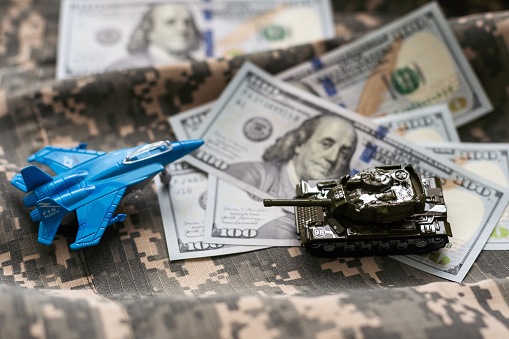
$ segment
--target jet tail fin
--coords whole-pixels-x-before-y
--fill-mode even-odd
[[[33,165],[21,169],[21,173],[22,179],[24,185],[21,185],[20,178],[15,176],[11,182],[16,187],[27,192],[31,191],[37,187],[38,187],[53,180],[51,176],[37,167]]]
[[[38,209],[41,221],[40,223],[38,237],[38,242],[44,244],[48,245],[52,242],[57,230],[64,215],[70,212],[69,209],[50,198],[45,198],[37,202],[37,209]]]

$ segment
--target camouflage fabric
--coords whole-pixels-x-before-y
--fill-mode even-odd
[[[272,73],[317,56],[387,21],[387,17],[375,14],[337,15],[338,38],[288,49],[240,57],[118,72],[59,81],[54,81],[59,0],[10,0],[0,2],[0,306],[0,338],[91,337],[96,338],[207,337],[271,337],[275,338],[352,337],[380,338],[385,337],[482,337],[499,338],[509,336],[509,253],[500,251],[482,252],[462,285],[448,282],[385,257],[324,259],[309,256],[299,248],[273,248],[237,255],[169,262],[160,212],[154,187],[149,185],[137,199],[123,201],[116,212],[128,214],[126,220],[107,229],[99,245],[76,251],[69,250],[77,231],[76,216],[65,219],[50,247],[37,243],[38,224],[32,221],[22,201],[24,195],[9,183],[14,174],[27,165],[27,157],[46,145],[72,147],[81,142],[89,142],[89,148],[106,151],[174,137],[167,121],[169,116],[216,98],[244,61],[249,59]],[[507,122],[509,117],[509,11],[453,19],[451,24],[464,50],[494,104],[495,112],[460,128],[462,141],[508,142]]]

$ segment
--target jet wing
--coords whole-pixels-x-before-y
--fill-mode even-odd
[[[127,188],[122,188],[87,204],[77,209],[76,210],[79,228],[75,243],[70,245],[71,249],[77,249],[90,246],[95,245],[99,242],[107,226],[125,219],[126,214],[120,214],[114,217],[112,217],[118,204],[125,192]]]
[[[72,168],[79,164],[89,161],[105,154],[105,152],[86,150],[86,144],[81,144],[74,148],[66,148],[47,146],[28,158],[28,162],[36,161],[40,163],[48,165],[57,175]]]

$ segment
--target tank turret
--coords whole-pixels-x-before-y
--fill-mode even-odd
[[[391,165],[366,169],[352,176],[347,175],[340,179],[322,181],[316,180],[302,181],[297,187],[297,199],[264,199],[264,206],[295,206],[295,213],[297,232],[303,245],[312,253],[325,255],[386,254],[419,253],[432,251],[444,246],[448,241],[448,236],[452,236],[450,226],[446,219],[447,215],[440,182],[436,177],[420,178],[412,166]]]

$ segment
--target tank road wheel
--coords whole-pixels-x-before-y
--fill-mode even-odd
[[[426,246],[427,244],[427,240],[425,239],[417,239],[415,242],[415,246],[419,248],[422,248]]]
[[[372,248],[372,244],[370,242],[366,242],[362,244],[361,249],[362,250],[366,251],[370,251]]]
[[[321,243],[312,243],[308,245],[310,246],[310,247],[314,249],[320,248],[322,246]]]
[[[351,252],[355,250],[355,245],[353,244],[347,244],[344,246],[344,250],[348,252]]]
[[[379,249],[382,250],[388,250],[390,247],[390,243],[386,242],[381,242],[379,246]]]
[[[408,247],[408,243],[405,241],[401,241],[397,244],[397,248],[402,250],[407,248]]]
[[[436,237],[432,239],[433,244],[434,243],[439,244],[445,241],[445,239],[441,237]]]
[[[323,250],[327,252],[331,252],[335,250],[336,246],[334,243],[324,243],[323,246]]]

